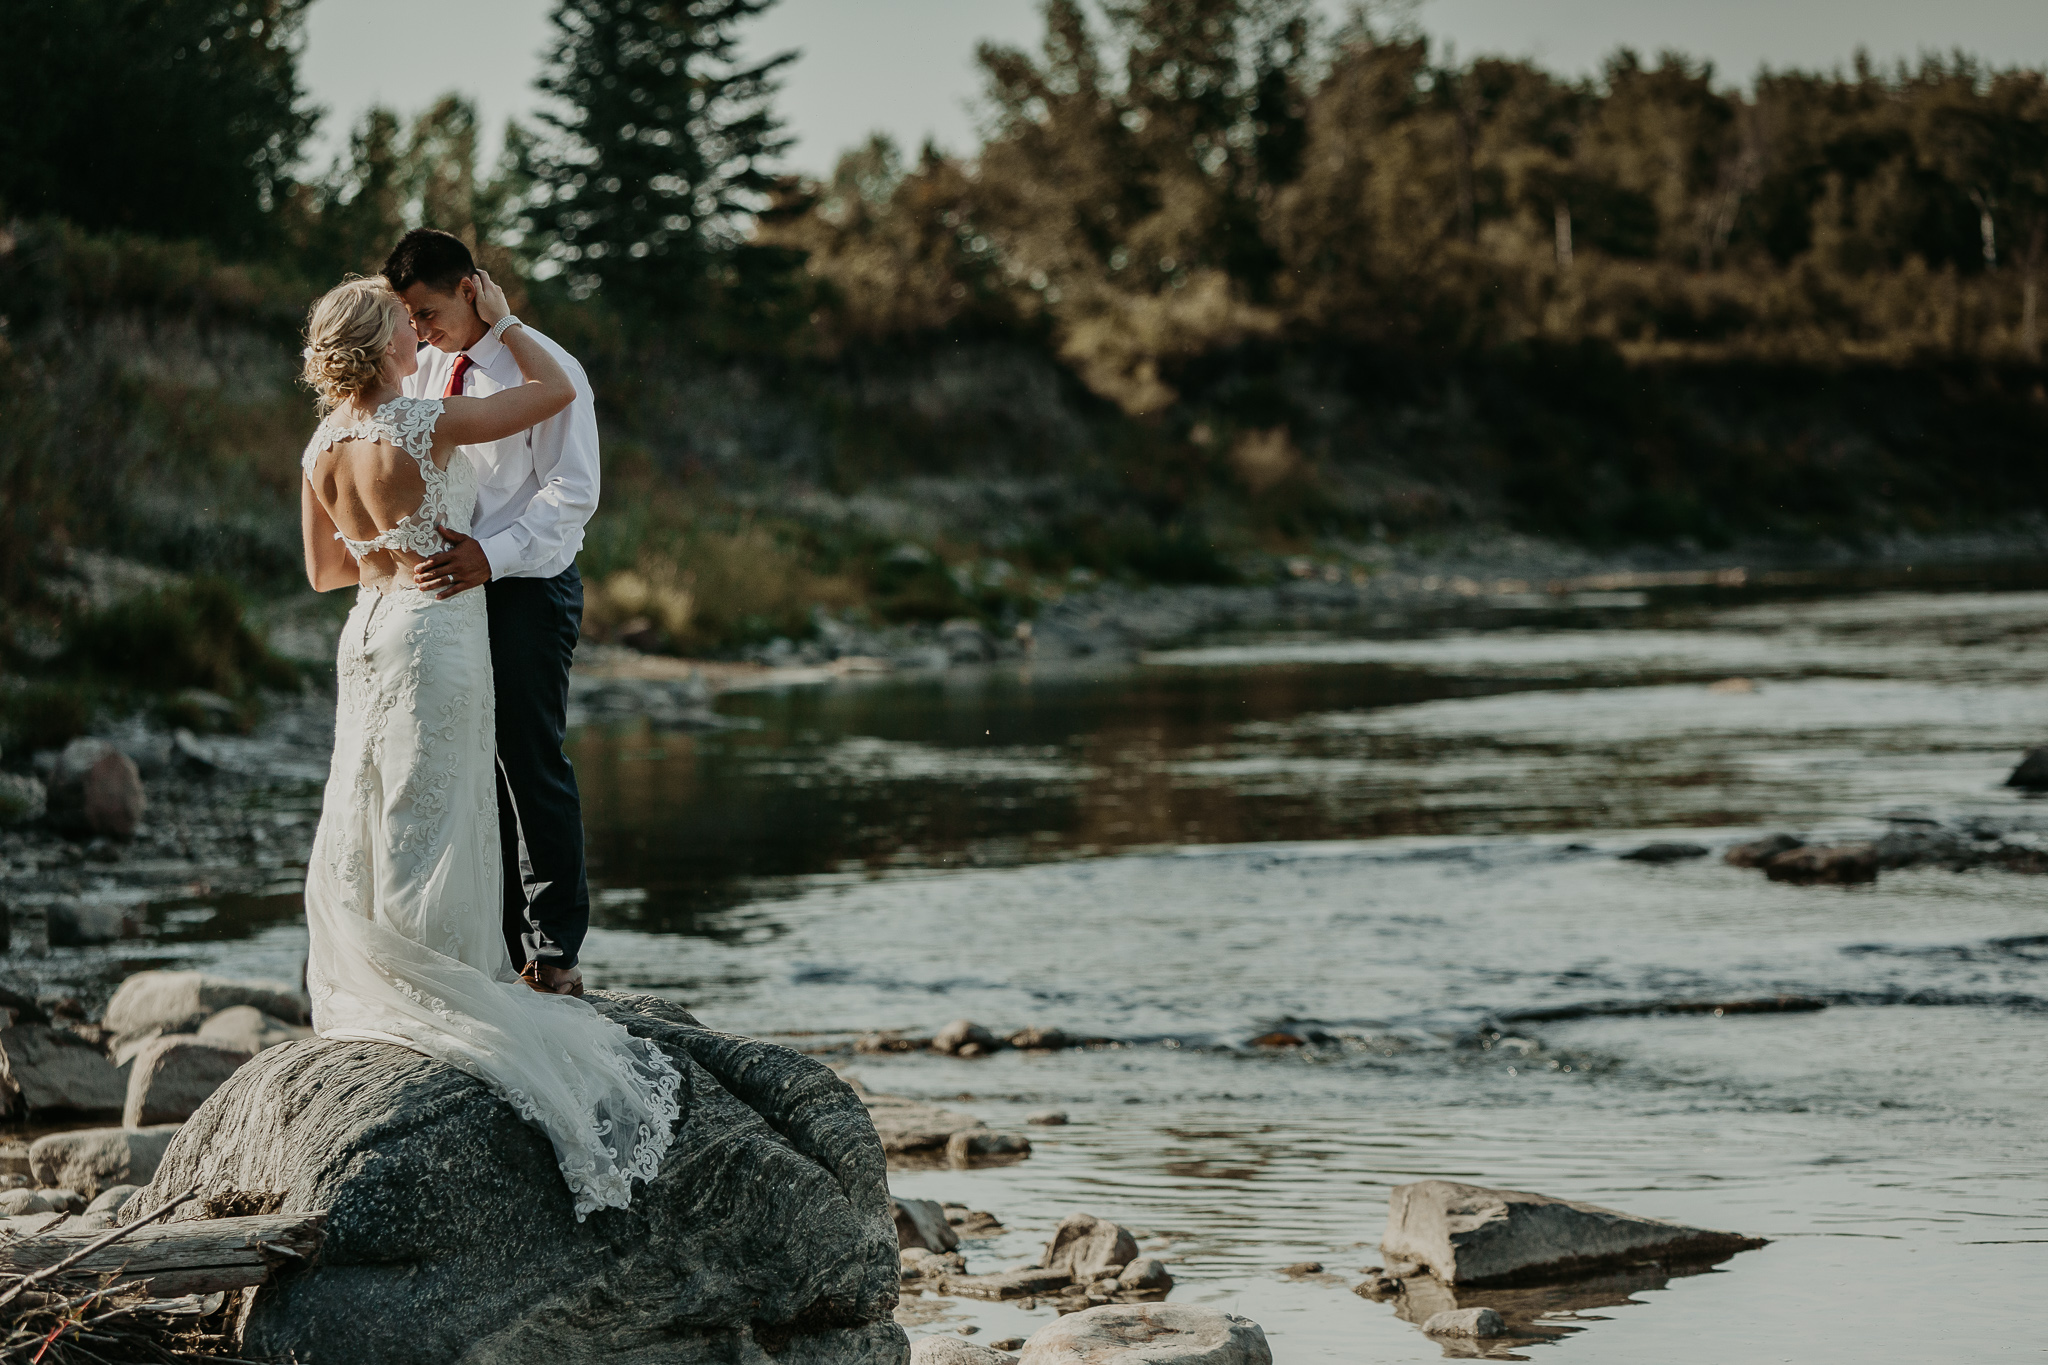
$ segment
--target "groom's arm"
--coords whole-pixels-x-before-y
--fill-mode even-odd
[[[503,578],[543,565],[571,546],[580,546],[583,530],[597,508],[600,484],[598,431],[591,388],[581,365],[556,345],[548,348],[567,373],[577,392],[570,408],[532,428],[534,468],[539,487],[515,523],[479,543],[489,565],[491,579]]]

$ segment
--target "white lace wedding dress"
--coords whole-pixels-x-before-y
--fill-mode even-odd
[[[656,1045],[633,1037],[581,999],[537,993],[518,979],[501,932],[501,864],[495,779],[493,682],[484,591],[473,589],[443,601],[412,588],[403,571],[386,592],[362,587],[339,641],[336,744],[304,894],[311,937],[308,976],[315,1028],[322,1037],[393,1043],[448,1063],[483,1081],[551,1139],[579,1221],[593,1210],[628,1205],[633,1180],[652,1177],[670,1142],[681,1078]],[[420,508],[371,542],[344,541],[357,559],[377,549],[403,549],[425,556],[444,549],[436,524],[468,532],[477,489],[477,471],[466,452],[456,451],[444,472],[431,459],[432,432],[443,406],[439,400],[399,397],[351,426],[323,421],[302,459],[309,478],[320,453],[341,440],[381,439],[413,456],[427,489]]]

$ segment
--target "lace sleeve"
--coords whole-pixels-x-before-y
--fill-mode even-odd
[[[432,398],[401,397],[392,401],[387,408],[396,442],[424,466],[431,463],[433,431],[444,408],[443,400]]]

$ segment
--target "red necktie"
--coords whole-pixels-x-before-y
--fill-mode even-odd
[[[463,383],[467,372],[474,363],[468,352],[459,353],[455,362],[443,397],[462,396]]]

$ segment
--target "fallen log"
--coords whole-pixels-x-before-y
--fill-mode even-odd
[[[122,1284],[159,1300],[261,1285],[276,1268],[309,1264],[324,1240],[324,1215],[275,1214],[180,1222],[138,1229],[116,1242],[92,1250],[71,1263],[81,1273],[119,1274]],[[0,1277],[30,1275],[56,1266],[107,1237],[102,1230],[69,1231],[59,1226],[29,1239],[0,1241]]]

